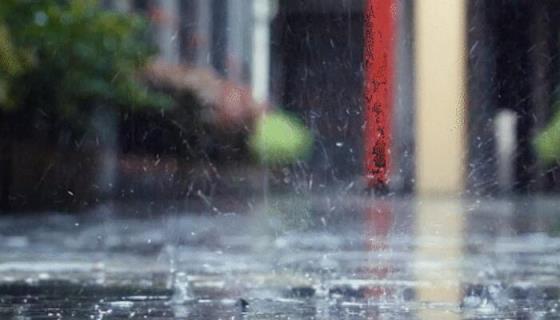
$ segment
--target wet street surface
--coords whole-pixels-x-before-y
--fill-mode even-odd
[[[250,203],[251,210],[240,212],[218,203],[212,208],[196,208],[183,205],[182,209],[147,211],[145,205],[111,205],[77,215],[53,213],[30,216],[7,216],[0,218],[0,319],[34,320],[43,319],[334,319],[560,319],[560,202],[543,198],[482,201],[444,199],[406,200],[375,200],[362,198],[298,196],[268,199],[267,204]]]

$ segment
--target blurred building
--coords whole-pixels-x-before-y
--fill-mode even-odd
[[[272,6],[274,1],[249,0],[247,1],[223,0],[108,0],[106,4],[120,10],[134,10],[143,12],[150,18],[154,32],[154,39],[160,50],[160,55],[166,62],[176,64],[187,64],[199,67],[213,67],[216,71],[230,79],[248,84],[251,82],[251,71],[252,67],[254,27],[262,20],[267,18],[268,12],[267,8]],[[265,10],[259,10],[259,3],[265,3]]]
[[[279,8],[272,25],[272,97],[276,103],[291,112],[298,114],[312,130],[315,138],[313,156],[303,169],[297,168],[312,185],[314,190],[323,190],[343,185],[358,189],[360,177],[363,173],[362,111],[363,63],[363,1],[350,0],[336,1],[288,1],[279,1]]]
[[[299,116],[313,132],[314,144],[311,159],[278,169],[270,174],[271,181],[289,190],[319,191],[330,190],[359,191],[363,186],[363,138],[364,0],[104,0],[102,4],[113,10],[141,12],[149,18],[153,40],[160,50],[159,62],[147,73],[159,88],[176,94],[186,107],[172,112],[148,111],[118,114],[99,109],[91,120],[95,132],[88,132],[81,145],[92,148],[85,153],[76,154],[69,137],[64,152],[22,143],[14,162],[22,173],[6,195],[25,208],[34,202],[57,208],[70,201],[78,207],[107,199],[152,198],[183,199],[194,195],[203,199],[220,194],[250,193],[262,183],[261,172],[243,147],[250,128],[241,121],[236,130],[223,130],[208,126],[209,120],[189,106],[195,100],[205,100],[214,119],[234,118],[237,108],[246,108],[254,121],[255,109],[267,107],[282,108]],[[555,1],[468,0],[465,50],[467,94],[465,100],[467,118],[465,134],[469,149],[464,151],[466,190],[473,195],[494,195],[503,193],[558,190],[560,176],[557,166],[543,167],[536,158],[531,144],[532,138],[549,122],[557,102],[560,76],[559,4]],[[395,9],[397,25],[392,157],[393,161],[392,190],[406,194],[415,190],[416,169],[415,42],[415,0],[399,0]],[[433,156],[445,160],[443,151]],[[71,165],[58,158],[72,159]]]
[[[558,37],[560,12],[558,1],[509,1],[505,0],[493,1],[472,0],[468,2],[469,25],[468,29],[469,87],[469,174],[468,187],[475,194],[494,194],[498,193],[548,191],[557,189],[560,184],[557,166],[542,166],[536,157],[532,144],[534,136],[543,129],[551,118],[558,100],[558,86],[560,82],[560,42]]]
[[[315,180],[314,188],[323,188],[328,184],[348,184],[359,178],[362,173],[361,106],[362,94],[363,0],[328,1],[212,0],[185,0],[120,1],[113,0],[113,7],[144,11],[151,18],[156,41],[161,51],[161,57],[170,63],[183,64],[204,68],[211,68],[230,81],[251,86],[256,101],[265,101],[298,115],[313,132],[315,139],[313,157],[306,163],[301,163],[287,171],[289,175],[298,175],[299,180]]]

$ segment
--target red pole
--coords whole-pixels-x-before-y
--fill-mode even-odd
[[[365,95],[365,108],[364,112],[365,124],[365,157],[365,164],[367,184],[369,188],[382,189],[387,187],[391,162],[391,156],[390,152],[392,136],[391,127],[391,117],[393,106],[394,49],[395,29],[394,17],[396,13],[396,0],[367,0],[365,11],[365,83],[364,87]]]

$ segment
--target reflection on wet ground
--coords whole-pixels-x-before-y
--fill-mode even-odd
[[[292,197],[269,199],[267,207],[256,205],[248,212],[230,212],[221,206],[220,214],[172,212],[146,215],[130,206],[116,206],[77,216],[54,214],[31,217],[4,217],[0,219],[0,319],[36,320],[43,319],[455,319],[559,319],[560,287],[560,201],[540,199],[477,201],[440,199],[412,200],[351,199],[342,197]]]

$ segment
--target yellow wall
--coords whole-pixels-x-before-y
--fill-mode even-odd
[[[465,89],[466,49],[466,4],[464,0],[416,0],[415,5],[416,103],[417,107],[416,116],[416,185],[418,194],[446,194],[462,192],[464,184],[466,144],[465,134],[466,130],[465,111],[466,100]]]

